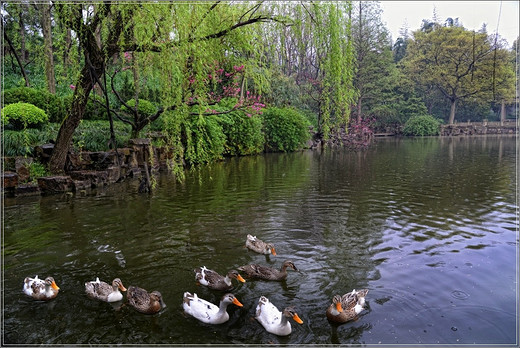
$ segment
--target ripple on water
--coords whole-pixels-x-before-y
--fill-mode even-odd
[[[451,296],[456,299],[461,300],[465,300],[469,298],[469,294],[461,290],[455,290],[451,292]]]
[[[152,195],[136,195],[137,187],[103,195],[59,202],[60,198],[41,198],[41,203],[9,208],[6,213],[4,327],[8,342],[24,344],[199,344],[281,344],[403,344],[508,343],[514,341],[516,277],[515,254],[517,245],[514,197],[503,189],[515,188],[508,178],[497,180],[497,171],[510,173],[514,170],[514,140],[511,145],[513,157],[498,159],[488,154],[476,162],[460,148],[453,152],[456,160],[446,159],[447,149],[438,139],[429,139],[436,147],[422,147],[422,140],[410,147],[382,147],[353,154],[318,152],[241,158],[191,172],[182,185],[169,176],[162,176]],[[183,291],[195,292],[201,297],[217,304],[222,294],[195,284],[193,268],[203,265],[222,273],[235,266],[256,263],[279,267],[284,259],[292,259],[301,272],[290,271],[287,280],[280,282],[252,281],[235,285],[233,292],[245,307],[229,308],[230,322],[213,327],[183,316],[181,307]],[[127,306],[116,307],[87,298],[83,284],[97,276],[105,282],[120,276],[125,286],[134,285],[161,292],[168,307],[157,316],[144,316]],[[260,295],[265,295],[280,308],[294,305],[304,321],[303,325],[292,324],[294,329],[290,336],[280,338],[268,333],[252,318]],[[338,326],[329,324],[324,314],[335,293],[343,294],[353,289],[368,288],[367,309],[357,320]],[[23,277],[38,272],[55,274],[61,289],[58,298],[50,303],[38,303],[25,298],[21,290]],[[247,232],[275,244],[279,256],[267,257],[243,249]],[[245,164],[245,168],[229,170],[228,162]],[[429,160],[441,157],[447,160],[435,167]],[[395,145],[409,142],[398,139]]]

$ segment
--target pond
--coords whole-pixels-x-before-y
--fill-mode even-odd
[[[41,197],[3,198],[3,344],[221,344],[453,344],[518,345],[518,208],[516,198],[516,137],[468,137],[464,138],[380,139],[368,150],[353,152],[340,150],[314,151],[233,158],[189,171],[183,184],[164,174],[157,177],[157,187],[151,195],[137,193],[138,182],[130,180],[104,188],[88,196],[57,195]],[[193,269],[203,265],[220,273],[252,262],[278,267],[286,260],[292,260],[300,272],[291,271],[283,282],[251,280],[236,285],[233,292],[244,307],[229,306],[230,321],[219,325],[204,324],[183,314],[182,301],[184,291],[195,292],[203,298],[217,304],[223,293],[196,284]],[[131,285],[161,292],[167,307],[156,315],[142,315],[126,304],[113,305],[86,297],[84,283],[97,277],[108,282],[118,276],[127,288]],[[304,324],[292,323],[293,332],[284,338],[266,332],[254,318],[255,307],[261,295],[268,297],[279,309],[293,305]],[[354,321],[339,325],[330,324],[324,314],[334,295],[364,288],[368,289],[366,308]],[[22,293],[23,278],[52,275],[61,289],[57,298],[47,302],[36,302]],[[247,233],[275,244],[277,256],[260,255],[244,248]]]

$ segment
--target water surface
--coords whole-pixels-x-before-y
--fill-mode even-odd
[[[455,344],[518,345],[518,323],[518,213],[515,170],[516,139],[512,137],[473,137],[467,138],[381,139],[367,151],[312,151],[230,159],[188,172],[185,183],[178,183],[169,175],[159,175],[154,194],[137,194],[137,181],[127,181],[84,196],[53,195],[45,197],[3,198],[3,342],[13,344],[271,344]],[[291,272],[285,282],[250,281],[236,286],[233,292],[245,307],[229,306],[230,322],[213,327],[182,315],[182,295],[187,290],[216,303],[223,294],[195,284],[193,268],[204,265],[221,273],[241,265],[259,263],[279,267],[285,259],[291,259],[302,272]],[[126,287],[133,285],[162,292],[167,308],[157,315],[142,315],[126,305],[114,306],[87,298],[83,284],[97,276],[106,281],[119,277]],[[294,306],[305,324],[292,323],[293,333],[285,338],[269,334],[253,318],[259,296],[267,296],[277,307]],[[338,326],[329,324],[324,313],[335,293],[343,294],[353,289],[368,288],[367,308],[357,320]],[[53,276],[61,289],[57,298],[47,303],[34,301],[21,293],[24,276]],[[275,244],[277,257],[256,254],[243,247],[248,233]]]

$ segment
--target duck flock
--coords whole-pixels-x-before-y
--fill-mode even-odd
[[[165,307],[160,291],[149,292],[144,289],[134,286],[129,286],[127,290],[119,278],[114,279],[111,285],[97,279],[85,283],[86,294],[91,298],[107,302],[117,302],[123,300],[123,295],[121,291],[125,292],[129,304],[139,312],[146,314],[156,314]],[[243,273],[247,279],[258,279],[272,281],[280,281],[286,279],[288,268],[298,271],[292,261],[286,260],[279,270],[258,264],[251,264],[239,267],[235,270],[231,270],[224,276],[204,266],[195,269],[195,278],[198,283],[214,290],[229,291],[233,288],[232,279],[245,282],[239,271]],[[242,303],[231,293],[226,293],[222,298],[218,306],[210,302],[198,297],[196,293],[185,292],[183,296],[183,305],[184,313],[208,324],[220,324],[229,320],[227,309],[228,305],[233,304],[242,308]],[[264,296],[261,296],[256,307],[255,318],[268,332],[281,336],[289,335],[292,330],[289,319],[293,319],[296,323],[303,324],[294,307],[286,307],[282,312]],[[365,300],[368,290],[364,289],[358,291],[354,290],[343,295],[335,295],[326,312],[328,320],[335,323],[344,323],[352,320],[364,310]],[[46,301],[53,299],[58,295],[59,288],[52,276],[43,279],[26,277],[24,281],[23,292],[34,299]],[[264,242],[254,236],[247,234],[245,246],[252,251],[262,254],[276,256],[274,244]]]

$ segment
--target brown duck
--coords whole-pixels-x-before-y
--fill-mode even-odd
[[[154,314],[158,312],[163,308],[166,307],[162,299],[162,294],[158,291],[154,291],[149,293],[144,289],[138,287],[130,286],[128,287],[127,294],[128,303],[138,311],[145,314]]]
[[[275,246],[271,243],[267,243],[259,239],[255,236],[248,234],[246,238],[246,241],[245,246],[249,249],[258,253],[267,255],[269,254],[273,254],[271,255],[276,256]]]
[[[364,289],[357,291],[355,289],[351,292],[343,295],[343,296],[338,295],[334,295],[332,303],[328,308],[326,312],[326,315],[329,321],[340,323],[344,323],[352,320],[356,318],[356,316],[364,310],[365,300],[368,290]]]
[[[291,268],[296,271],[298,270],[291,260],[286,260],[281,266],[280,270],[273,268],[261,265],[255,264],[251,264],[239,267],[238,266],[238,270],[244,272],[245,276],[249,278],[255,279],[272,280],[279,281],[283,280],[287,278],[287,268]]]

